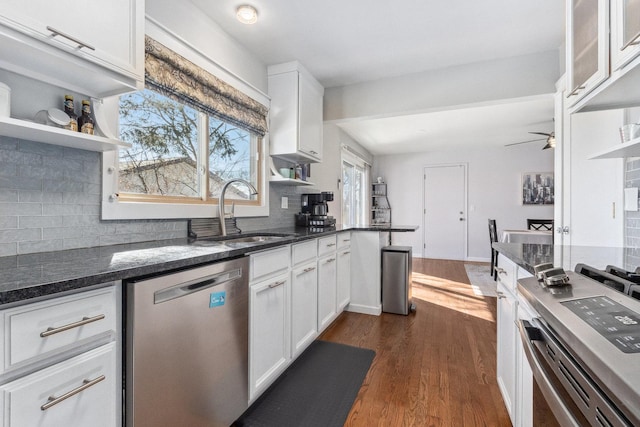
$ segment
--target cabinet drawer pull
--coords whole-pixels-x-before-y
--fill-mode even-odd
[[[329,247],[336,246],[336,243],[330,243],[325,246]]]
[[[303,269],[304,270],[296,275],[297,276],[299,276],[313,271],[316,270],[316,267],[311,267]]]
[[[498,274],[507,274],[506,270],[502,269],[504,268],[496,267],[495,270],[497,273]]]
[[[105,314],[101,314],[93,317],[83,317],[83,319],[79,321],[72,323],[56,328],[50,327],[45,331],[41,332],[40,335],[43,338],[71,329],[85,325],[89,323],[95,322],[101,320],[105,318]]]
[[[573,91],[568,94],[567,97],[568,98],[572,96],[577,95],[577,93],[581,90],[585,89],[585,86],[577,86],[577,87],[573,89]]]
[[[342,253],[342,255],[346,255],[350,254],[350,251],[346,251]]]
[[[282,285],[286,283],[286,281],[279,281],[272,283],[267,286],[270,288],[274,288]]]
[[[93,380],[84,379],[82,385],[64,394],[59,397],[50,396],[47,403],[46,403],[41,406],[41,410],[44,411],[61,402],[89,388],[106,379],[105,375],[101,375]]]
[[[325,262],[328,263],[336,261],[336,258],[330,258]]]
[[[58,36],[58,35],[78,44],[77,49],[86,48],[95,51],[94,47],[71,36],[52,27],[48,26],[47,25],[47,30],[51,32],[53,36],[53,37]]]
[[[640,44],[640,32],[638,32],[633,38],[622,47],[619,49],[622,51],[631,46],[634,46]]]

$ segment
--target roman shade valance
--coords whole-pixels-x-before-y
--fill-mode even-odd
[[[266,117],[268,112],[268,108],[255,100],[176,53],[150,37],[145,36],[145,85],[167,96],[223,121],[228,122],[263,137],[268,130]]]

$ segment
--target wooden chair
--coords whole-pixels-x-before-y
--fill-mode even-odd
[[[497,280],[497,273],[498,251],[493,248],[493,243],[498,242],[497,232],[496,221],[495,219],[488,219],[489,234],[491,247],[491,265],[490,274],[493,276],[494,280]]]
[[[527,219],[527,228],[530,230],[536,230],[553,231],[554,227],[554,219]]]

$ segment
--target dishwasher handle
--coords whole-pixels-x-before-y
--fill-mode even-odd
[[[228,282],[239,278],[243,275],[241,269],[233,269],[200,278],[159,290],[154,293],[154,304],[158,304],[178,298]]]

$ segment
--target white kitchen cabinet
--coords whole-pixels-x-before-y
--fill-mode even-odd
[[[388,244],[385,238],[388,233],[382,233],[375,231],[359,231],[351,233],[350,243],[351,253],[350,261],[353,273],[351,277],[351,290],[350,302],[347,308],[348,311],[372,315],[380,315],[382,311],[381,294],[381,248]]]
[[[21,427],[28,426],[51,427],[84,427],[88,426],[105,427],[113,427],[121,424],[116,402],[118,394],[117,389],[121,384],[121,376],[116,373],[116,361],[120,356],[117,351],[116,343],[112,342],[1,386],[2,405],[0,409],[0,419],[3,427]]]
[[[320,334],[337,316],[337,294],[337,260],[335,252],[318,259],[318,326]]]
[[[616,0],[611,2],[611,52],[612,70],[617,70],[623,67],[640,54],[640,0]]]
[[[341,313],[350,302],[351,292],[351,248],[350,244],[351,238],[351,233],[347,232],[338,234],[338,240],[336,257],[337,259],[337,312]]]
[[[270,155],[296,163],[320,162],[322,158],[323,130],[323,101],[324,89],[301,64],[295,61],[268,67],[268,91],[271,98],[270,121]]]
[[[515,425],[519,427],[537,427],[533,425],[533,374],[525,353],[524,346],[517,330],[516,345],[516,370],[517,374],[516,381],[516,421]],[[531,308],[524,298],[518,295],[517,304],[518,304],[517,313],[517,320],[523,320],[530,321],[534,316],[535,311]]]
[[[291,295],[290,261],[292,252],[291,245],[285,245],[276,248],[255,253],[250,255],[249,270],[250,283],[249,314],[249,400],[253,401],[285,370],[291,359],[291,316],[290,311]]]
[[[291,349],[293,358],[299,356],[318,335],[318,277],[317,262],[315,258],[292,269],[291,312],[291,319],[292,340]],[[311,242],[315,245],[315,240]]]
[[[322,257],[320,256],[331,254],[335,254],[337,245],[337,239],[336,235],[332,235],[324,237],[318,239],[318,256]]]
[[[89,425],[112,427],[121,425],[121,398],[122,394],[120,292],[119,282],[113,282],[101,288],[14,307],[0,311],[0,337],[4,350],[0,355],[0,426],[62,426],[79,427]]]
[[[313,239],[292,245],[291,255],[292,259],[291,314],[291,325],[292,337],[291,342],[292,360],[300,355],[318,335],[318,281],[317,260],[318,246],[317,239]]]
[[[289,271],[264,281],[250,284],[250,337],[249,350],[250,358],[249,379],[250,383],[249,398],[251,402],[270,385],[286,368],[290,359],[290,316],[289,312],[290,286]]]
[[[515,323],[517,312],[517,303],[514,295],[503,282],[499,279],[497,285],[498,300],[497,301],[497,363],[496,368],[498,385],[513,425],[515,425],[515,420],[516,412],[515,408],[516,402],[516,353],[517,335]]]
[[[609,0],[567,0],[566,17],[567,21],[566,30],[566,67],[568,80],[567,89],[568,104],[572,105],[576,103],[609,77]]]
[[[141,88],[144,81],[144,0],[117,0],[106,2],[85,2],[78,0],[62,0],[55,2],[36,0],[25,2],[14,0],[0,0],[0,67],[69,90],[96,97],[114,95]]]
[[[277,248],[253,254],[250,257],[250,282],[254,282],[258,279],[288,271],[290,265],[291,249],[289,245],[285,245]]]
[[[498,278],[507,289],[513,294],[515,294],[517,286],[517,277],[518,267],[508,258],[502,254],[498,254],[498,261],[496,269]]]

